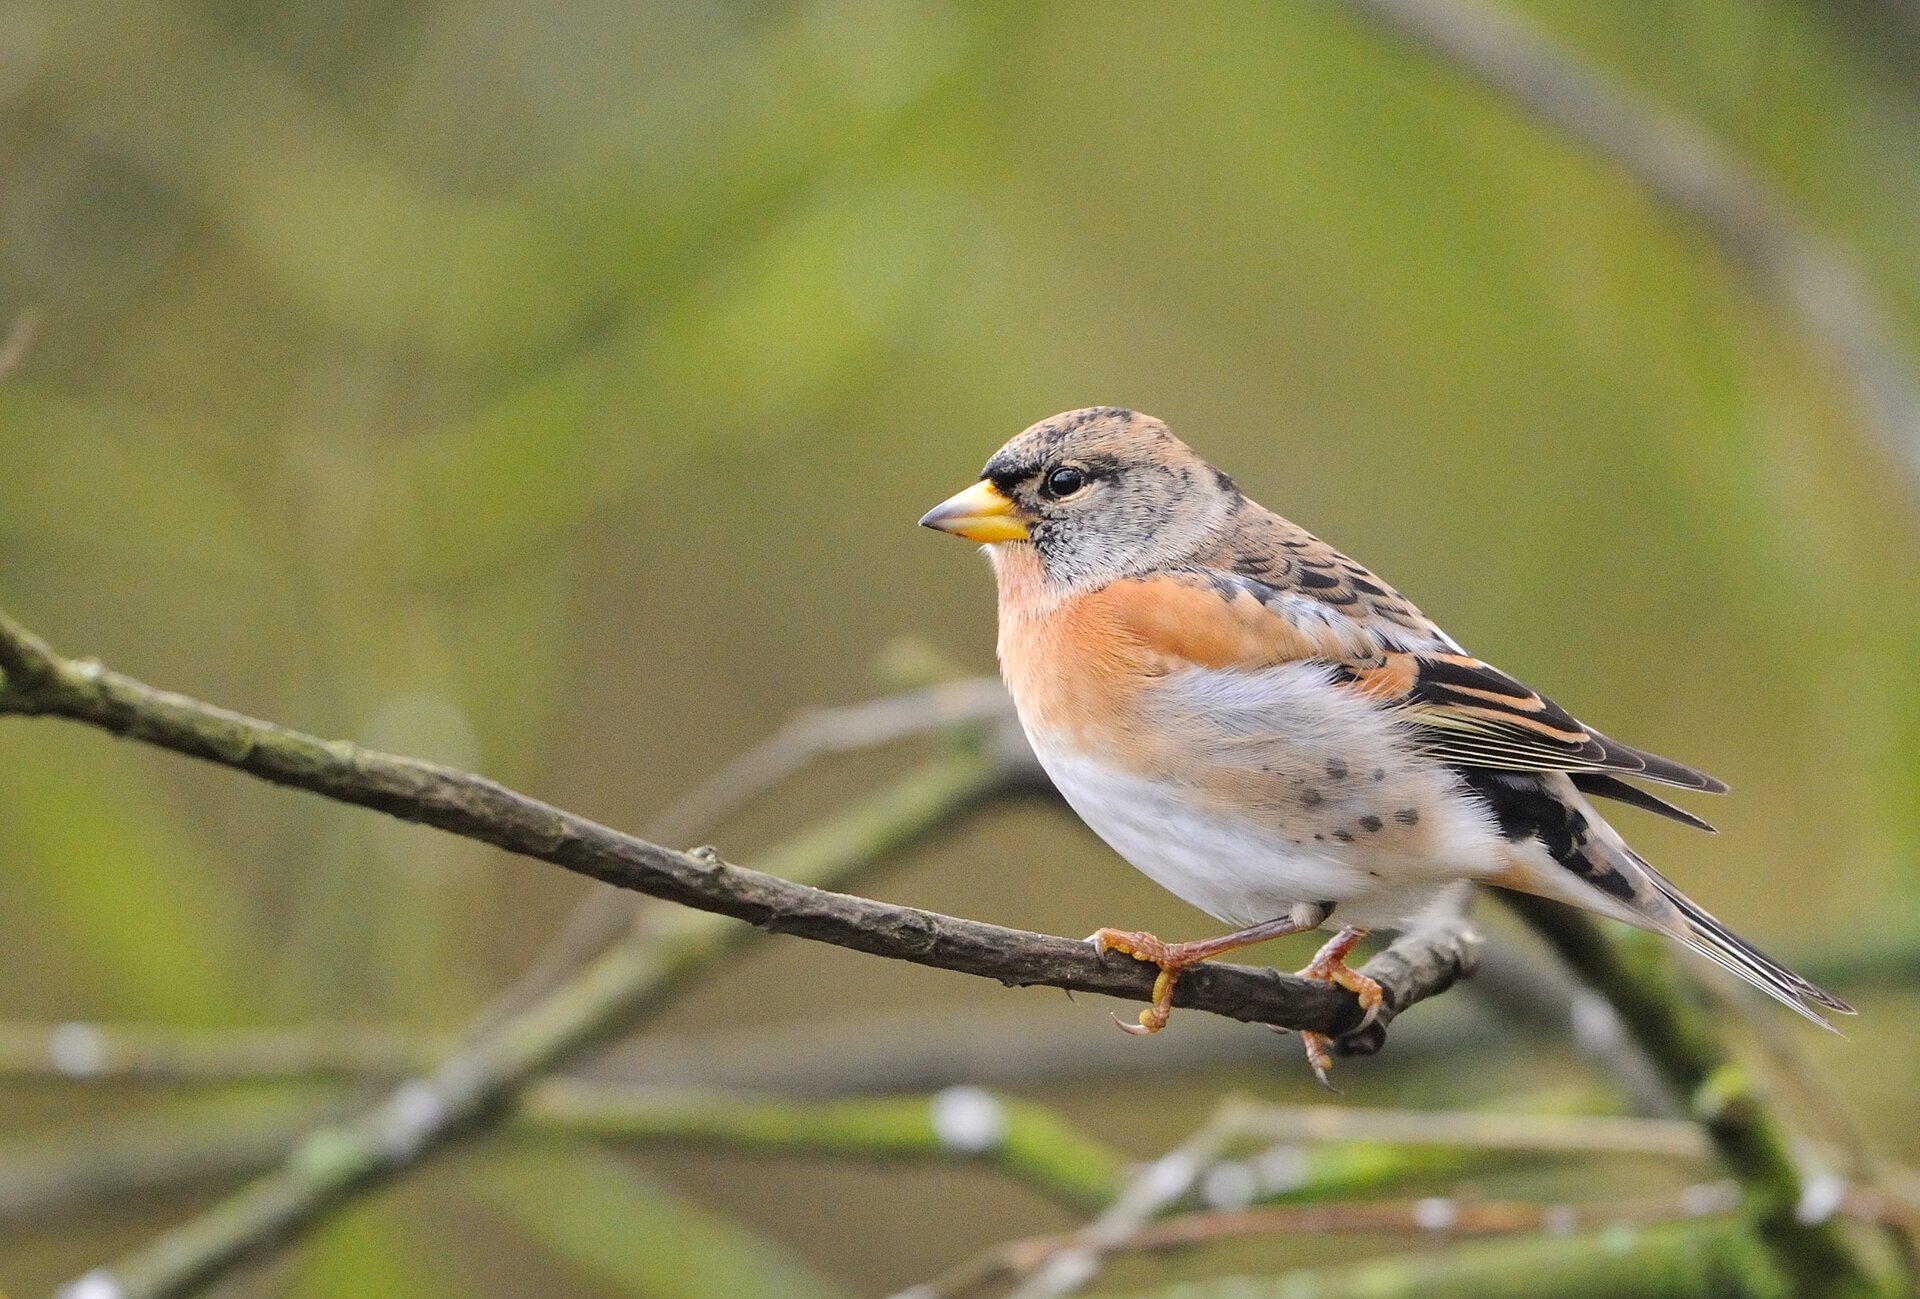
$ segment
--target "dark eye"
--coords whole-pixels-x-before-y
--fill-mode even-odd
[[[1086,481],[1085,476],[1081,470],[1071,467],[1061,467],[1053,470],[1047,474],[1044,484],[1046,494],[1055,498],[1064,498],[1079,492],[1084,486]]]

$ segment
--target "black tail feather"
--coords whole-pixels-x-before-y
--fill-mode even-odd
[[[1640,863],[1661,893],[1683,917],[1690,934],[1683,936],[1693,948],[1735,974],[1827,1028],[1823,1017],[1806,1006],[1807,1001],[1839,1014],[1852,1015],[1858,1012],[1848,1003],[1801,976],[1747,942],[1699,906],[1641,859]]]

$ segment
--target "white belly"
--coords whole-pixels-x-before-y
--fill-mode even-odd
[[[1190,793],[1173,782],[1126,772],[1031,737],[1040,761],[1072,809],[1121,857],[1176,896],[1231,925],[1244,926],[1281,916],[1297,903],[1334,903],[1332,922],[1393,929],[1416,917],[1459,881],[1497,872],[1504,863],[1507,846],[1478,813],[1436,790],[1424,807],[1427,849],[1417,853],[1381,850],[1357,836],[1350,843],[1316,833],[1310,823],[1278,828],[1198,805]]]

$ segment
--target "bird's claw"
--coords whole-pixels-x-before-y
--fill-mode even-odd
[[[1331,1083],[1329,1072],[1332,1066],[1331,1050],[1332,1040],[1325,1035],[1303,1030],[1301,1036],[1309,1063],[1318,1082],[1331,1093],[1339,1096],[1340,1090]]]
[[[1332,983],[1354,994],[1363,1012],[1363,1018],[1352,1031],[1357,1032],[1371,1025],[1379,1018],[1384,1002],[1384,992],[1377,981],[1348,967],[1344,959],[1364,932],[1348,928],[1326,944],[1305,967],[1298,972],[1298,977]],[[1321,1084],[1337,1094],[1328,1077],[1332,1062],[1332,1038],[1323,1034],[1303,1030],[1301,1034],[1310,1065]]]
[[[1140,1012],[1136,1023],[1127,1023],[1114,1014],[1115,1023],[1124,1031],[1135,1036],[1149,1035],[1163,1029],[1170,1018],[1173,987],[1189,962],[1180,960],[1169,944],[1149,933],[1102,928],[1087,939],[1102,956],[1112,950],[1158,966],[1159,972],[1154,982],[1152,1003]]]

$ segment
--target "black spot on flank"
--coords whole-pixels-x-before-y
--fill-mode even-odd
[[[1336,781],[1343,781],[1349,777],[1349,769],[1344,761],[1335,760],[1327,763],[1326,771],[1329,778]]]
[[[1360,817],[1358,823],[1362,829],[1369,833],[1375,833],[1383,829],[1383,821],[1378,817],[1370,814]]]
[[[1385,590],[1376,583],[1362,576],[1354,576],[1351,580],[1354,588],[1361,593],[1371,596],[1380,596],[1385,594]]]
[[[1312,590],[1324,590],[1340,586],[1340,578],[1335,574],[1303,565],[1298,578],[1300,586]]]
[[[1351,832],[1344,830],[1335,830],[1332,837],[1343,843],[1351,844],[1355,841],[1355,837]]]
[[[1223,491],[1231,495],[1239,495],[1239,490],[1234,480],[1224,471],[1215,468],[1213,471],[1217,485]]]
[[[1403,825],[1410,826],[1418,824],[1420,817],[1419,809],[1410,807],[1398,810],[1394,815],[1396,821]]]
[[[1325,842],[1325,835],[1317,832],[1313,837],[1316,842]]]
[[[1371,778],[1376,782],[1384,781],[1386,776],[1385,768],[1377,767],[1371,772]]]
[[[1310,807],[1319,806],[1325,799],[1318,789],[1305,789],[1301,796],[1301,801],[1304,806]]]

